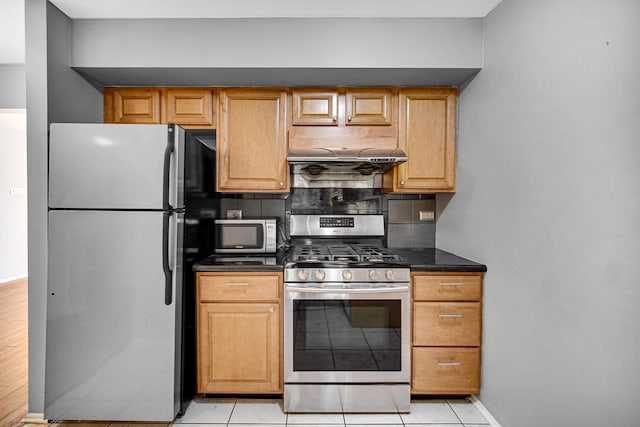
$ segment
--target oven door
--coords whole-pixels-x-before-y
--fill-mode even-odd
[[[300,287],[290,284],[286,285],[285,300],[285,376],[285,383],[410,383],[410,304],[408,284],[392,284],[387,287],[361,287],[354,289],[345,289],[342,283],[329,284],[323,283],[323,288],[315,288],[306,284]]]

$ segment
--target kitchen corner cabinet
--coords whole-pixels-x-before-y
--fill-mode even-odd
[[[215,127],[214,100],[215,90],[211,88],[185,87],[105,87],[104,92],[104,123],[110,123],[149,124],[174,123],[187,128],[211,128]]]
[[[413,394],[436,395],[467,395],[480,393],[481,316],[482,284],[483,277],[482,273],[438,273],[412,273],[412,373],[411,390]]]
[[[287,90],[269,89],[224,89],[219,91],[219,119],[217,129],[217,187],[219,192],[267,192],[272,193],[289,192],[289,170],[286,158],[287,150],[286,132],[287,126]]]
[[[389,88],[348,88],[346,89],[293,89],[292,94],[292,125],[296,126],[300,125],[317,126],[384,125],[389,126],[393,123],[394,104],[393,90]]]
[[[408,156],[408,161],[397,166],[390,174],[391,182],[385,185],[385,191],[397,193],[421,193],[454,192],[456,188],[456,164],[455,141],[457,88],[423,88],[419,89],[399,89],[399,124],[398,145]]]
[[[280,394],[283,390],[282,361],[281,351],[282,299],[283,277],[281,273],[215,273],[201,272],[197,274],[198,347],[198,393]]]

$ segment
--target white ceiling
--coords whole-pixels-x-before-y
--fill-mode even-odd
[[[324,0],[320,1],[304,0],[111,0],[107,1],[93,0],[49,0],[72,19],[93,18],[262,18],[278,17],[347,18],[371,17],[386,18],[455,18],[484,17],[502,0]],[[0,64],[24,63],[24,0],[2,0],[0,7]]]

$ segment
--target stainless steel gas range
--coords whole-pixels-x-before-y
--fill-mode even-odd
[[[291,257],[285,267],[285,315],[284,405],[286,412],[408,412],[410,401],[410,299],[409,266],[396,255],[382,246],[380,238],[384,233],[383,215],[291,215],[290,231],[294,244]]]

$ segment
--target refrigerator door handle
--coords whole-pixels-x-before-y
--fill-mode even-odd
[[[162,261],[165,280],[165,305],[172,305],[172,297],[173,291],[172,287],[173,279],[172,269],[170,265],[169,254],[171,247],[169,239],[170,229],[170,220],[174,213],[171,211],[165,211],[163,214],[163,246]]]
[[[175,207],[171,205],[170,195],[172,170],[171,165],[172,158],[175,151],[174,134],[175,129],[173,125],[169,125],[167,143],[164,154],[163,177],[163,205],[165,210],[172,209]]]

